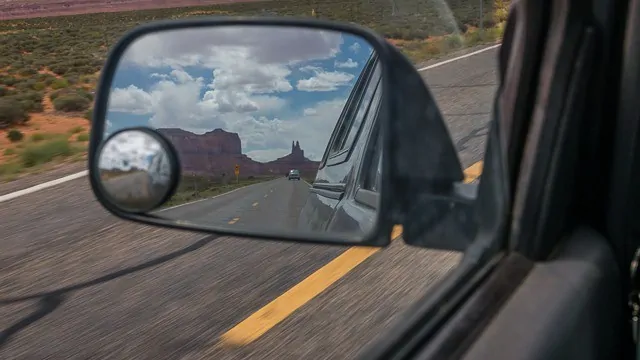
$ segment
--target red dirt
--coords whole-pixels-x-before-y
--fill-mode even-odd
[[[22,19],[27,18],[60,16],[95,13],[122,12],[127,11],[174,8],[246,2],[270,1],[268,0],[0,0],[0,20]]]

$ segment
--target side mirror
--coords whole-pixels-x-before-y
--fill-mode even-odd
[[[89,159],[90,180],[96,197],[110,212],[124,219],[166,227],[253,238],[314,243],[369,246],[388,246],[394,224],[404,224],[406,242],[422,246],[447,247],[446,241],[440,245],[423,237],[429,230],[410,223],[419,207],[435,226],[442,223],[457,188],[464,176],[457,154],[434,99],[413,65],[393,46],[372,31],[356,25],[307,19],[277,18],[222,18],[151,22],[131,31],[114,47],[103,70],[94,110]],[[432,208],[423,199],[433,197]]]

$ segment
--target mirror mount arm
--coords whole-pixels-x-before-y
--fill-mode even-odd
[[[418,233],[406,232],[407,226],[411,229],[415,224],[424,230],[429,230],[415,223],[416,217],[415,209],[420,208],[424,211],[425,199],[447,199],[442,205],[451,201],[451,197],[456,193],[456,185],[463,182],[464,174],[456,149],[444,120],[440,112],[435,99],[422,78],[408,58],[390,43],[388,60],[391,88],[389,92],[390,102],[394,107],[391,112],[397,115],[397,119],[389,119],[389,134],[386,145],[389,150],[389,175],[393,193],[396,200],[392,211],[393,220],[405,227],[404,241],[409,244],[422,242]],[[434,203],[433,208],[442,207]],[[466,202],[453,201],[461,204]]]
[[[407,243],[414,246],[451,251],[464,251],[473,240],[478,229],[475,202],[478,190],[478,183],[466,183],[458,182],[451,185],[448,192],[443,191],[436,194],[430,192],[435,187],[429,186],[426,191],[420,191],[408,210],[404,227],[404,237],[410,239]]]

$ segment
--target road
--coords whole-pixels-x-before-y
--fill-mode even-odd
[[[390,323],[426,293],[431,286],[457,264],[460,254],[407,247],[398,240],[382,251],[259,241],[226,237],[220,237],[148,227],[116,219],[97,204],[85,177],[2,202],[0,208],[2,242],[0,256],[0,323],[4,330],[0,338],[0,358],[9,359],[333,359],[352,359],[366,343],[389,328]],[[466,168],[482,159],[486,128],[496,86],[496,49],[425,70],[422,74],[437,98]],[[0,194],[15,191],[18,184],[0,185]],[[35,180],[25,179],[20,183],[24,186]]]
[[[290,181],[283,177],[247,186],[202,201],[196,201],[159,211],[158,215],[172,219],[182,220],[187,219],[192,223],[215,226],[223,226],[234,225],[240,228],[253,230],[266,229],[273,231],[284,228],[293,229],[297,227],[297,216],[305,204],[309,191],[309,184],[302,180],[298,181]]]

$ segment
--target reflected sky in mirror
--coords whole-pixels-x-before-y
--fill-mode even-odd
[[[104,148],[100,154],[99,163],[100,170],[118,170],[122,171],[143,170],[147,170],[157,157],[159,153],[163,153],[162,146],[150,135],[140,131],[126,131],[112,137],[104,146]]]
[[[131,45],[122,59],[113,82],[107,117],[107,134],[124,127],[147,126],[154,128],[179,128],[199,135],[217,129],[237,133],[241,139],[242,153],[257,161],[264,162],[273,160],[290,153],[292,141],[298,141],[308,159],[319,160],[322,156],[334,126],[358,76],[373,50],[363,39],[347,34],[312,29],[238,26],[178,30],[145,36]]]

